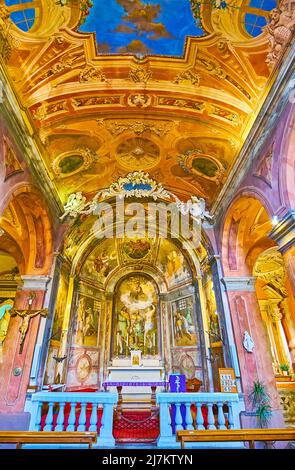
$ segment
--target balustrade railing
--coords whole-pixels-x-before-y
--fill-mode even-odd
[[[157,403],[160,407],[160,435],[158,441],[158,447],[177,447],[180,445],[176,441],[176,432],[179,430],[202,430],[227,429],[240,429],[240,419],[239,415],[243,408],[243,402],[240,401],[238,394],[226,393],[201,393],[157,393]]]
[[[78,392],[38,392],[32,395],[31,404],[31,412],[30,431],[83,431],[98,432],[97,447],[114,447],[115,443],[113,435],[113,419],[114,407],[118,401],[118,397],[117,393],[105,392],[92,393]]]

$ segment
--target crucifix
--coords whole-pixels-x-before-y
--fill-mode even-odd
[[[11,316],[13,317],[18,315],[22,318],[22,322],[19,331],[21,335],[20,338],[20,343],[19,354],[22,354],[25,339],[28,331],[31,318],[36,317],[34,316],[41,315],[42,317],[46,317],[48,313],[48,309],[33,310],[32,307],[33,302],[37,294],[30,292],[28,300],[28,309],[18,310],[13,308],[11,311]]]

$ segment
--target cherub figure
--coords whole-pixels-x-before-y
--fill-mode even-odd
[[[64,208],[65,212],[61,218],[62,219],[68,215],[68,214],[73,217],[74,217],[80,212],[84,210],[86,206],[86,197],[82,195],[82,192],[78,192],[70,195],[67,202],[64,206]]]

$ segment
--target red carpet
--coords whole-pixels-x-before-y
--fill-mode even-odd
[[[117,441],[140,442],[151,442],[156,440],[159,435],[159,413],[157,412],[152,413],[149,411],[133,411],[124,411],[121,416],[117,417],[114,421],[114,436]]]

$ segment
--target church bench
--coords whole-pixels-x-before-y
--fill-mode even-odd
[[[184,448],[184,443],[187,442],[249,442],[250,449],[255,449],[255,441],[290,441],[295,440],[295,429],[278,428],[274,429],[249,429],[215,430],[183,430],[177,431],[177,441],[181,443],[181,448]]]
[[[23,444],[88,444],[88,448],[91,449],[93,444],[97,442],[97,433],[93,432],[48,432],[40,431],[42,432],[28,431],[0,431],[0,443],[5,444],[16,444],[16,449],[21,449]]]

